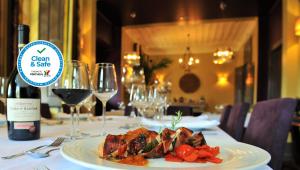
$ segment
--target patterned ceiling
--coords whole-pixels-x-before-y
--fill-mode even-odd
[[[190,40],[189,40],[192,53],[209,53],[214,51],[218,48],[222,48],[231,47],[235,51],[239,50],[251,36],[257,25],[257,18],[244,18],[242,19],[228,19],[206,20],[194,22],[185,22],[183,21],[175,23],[163,23],[144,25],[129,26],[123,27],[123,33],[127,34],[134,42],[141,44],[144,52],[149,55],[164,55],[168,54],[170,55],[183,53],[187,45],[188,41],[187,34],[190,34]]]

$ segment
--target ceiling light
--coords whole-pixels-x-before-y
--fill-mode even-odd
[[[129,53],[128,53],[123,57],[126,63],[130,65],[139,65],[140,63],[140,56],[137,51],[137,47],[138,45],[139,44],[135,43],[133,45],[133,51]]]
[[[229,48],[225,49],[222,49],[224,50],[220,49],[216,50],[213,54],[213,63],[216,64],[224,64],[230,62],[233,58],[233,54],[234,54],[232,50]]]
[[[195,64],[199,64],[200,63],[200,59],[198,59],[198,58],[191,55],[191,50],[189,42],[190,34],[187,34],[187,45],[184,55],[178,59],[179,64],[182,65],[185,71],[190,71],[190,67]]]
[[[183,59],[181,58],[180,57],[178,61],[180,62],[178,63],[181,63],[183,62]]]
[[[134,19],[135,17],[136,19],[136,13],[137,12],[133,11],[130,13],[130,17]]]

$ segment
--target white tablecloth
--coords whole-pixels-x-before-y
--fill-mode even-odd
[[[6,127],[0,127],[0,156],[3,156],[12,154],[32,148],[39,145],[48,144],[52,142],[52,140],[59,136],[62,136],[68,132],[69,132],[70,125],[68,121],[61,125],[56,125],[52,126],[42,125],[41,130],[41,137],[39,140],[29,141],[12,141],[8,140]],[[11,170],[31,170],[46,166],[48,168],[51,170],[86,170],[87,168],[80,166],[69,161],[63,158],[59,153],[59,151],[52,152],[50,157],[38,159],[32,158],[28,156],[24,156],[9,160],[4,160],[0,158],[0,169]],[[121,116],[112,118],[114,120],[109,120],[106,125],[105,130],[111,133],[116,134],[121,133],[125,133],[127,130],[119,128],[121,126],[129,123],[133,123],[134,119]],[[220,129],[216,127],[215,131],[211,132],[212,134],[206,133],[208,134],[204,134],[209,144],[209,140],[218,140],[221,142],[229,142],[231,143],[236,141]],[[80,130],[92,133],[97,134],[102,126],[100,121],[90,122],[85,122],[81,122],[80,126]],[[267,165],[263,167],[259,168],[259,170],[271,170]]]

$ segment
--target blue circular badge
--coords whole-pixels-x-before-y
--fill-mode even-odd
[[[58,47],[52,43],[47,41],[42,40],[38,40],[30,43],[25,46],[20,52],[18,56],[17,63],[17,68],[22,79],[27,83],[33,86],[38,87],[43,87],[48,86],[57,81],[60,77],[63,71],[64,63],[62,54]]]

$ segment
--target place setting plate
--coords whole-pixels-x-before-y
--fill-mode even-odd
[[[195,116],[197,117],[191,116],[182,116],[182,120],[175,126],[178,127],[185,127],[189,129],[195,130],[204,129],[211,129],[216,127],[221,123],[217,120],[213,119],[209,119],[208,116],[204,115],[200,115],[202,116]],[[162,120],[156,120],[143,117],[141,119],[141,124],[142,124],[152,129],[167,128],[171,128],[172,116],[164,116]]]
[[[118,163],[99,158],[98,153],[98,148],[100,143],[104,143],[105,137],[96,137],[98,138],[93,138],[78,140],[64,144],[60,151],[61,155],[66,159],[76,164],[80,165],[84,167],[95,169],[129,169],[136,170],[140,169],[151,170],[166,170],[164,169],[173,170],[192,170],[200,168],[204,170],[229,169],[244,169],[242,170],[258,168],[266,165],[270,161],[271,157],[269,153],[264,150],[252,145],[247,144],[238,142],[234,142],[231,144],[226,144],[224,145],[216,143],[219,141],[211,142],[208,144],[211,146],[220,146],[220,153],[218,157],[224,160],[221,164],[205,163],[188,163],[182,162],[178,163],[165,161],[164,158],[156,159],[148,159],[149,163],[145,166],[136,166]]]

